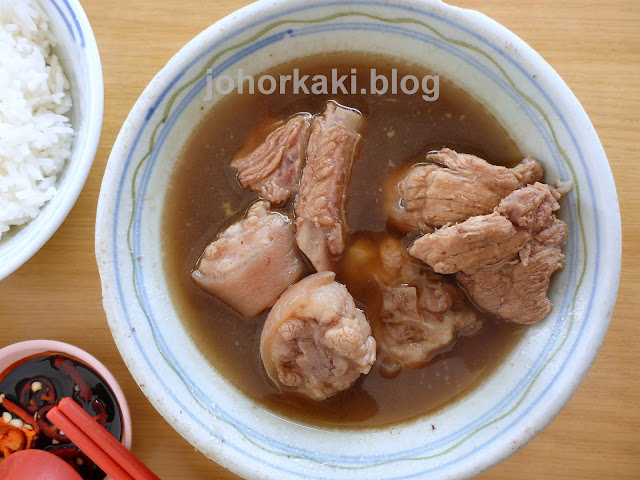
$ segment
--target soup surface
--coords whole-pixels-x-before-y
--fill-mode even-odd
[[[192,280],[190,275],[205,247],[226,227],[239,220],[258,197],[255,193],[243,190],[229,164],[237,152],[260,143],[268,132],[261,127],[276,119],[285,119],[298,112],[321,113],[329,100],[357,109],[366,117],[367,125],[361,152],[355,164],[348,195],[347,216],[352,243],[358,239],[374,240],[384,234],[400,237],[387,222],[382,205],[382,190],[385,179],[402,168],[424,160],[425,153],[445,147],[477,155],[495,164],[513,166],[524,157],[498,122],[471,96],[441,78],[439,99],[431,102],[423,100],[419,91],[415,94],[382,94],[296,95],[290,91],[283,94],[230,94],[213,108],[188,141],[173,176],[164,211],[164,264],[173,294],[173,300],[195,343],[215,368],[239,389],[271,411],[298,422],[321,426],[373,426],[408,420],[439,408],[473,388],[501,362],[521,337],[522,329],[488,320],[483,328],[473,336],[460,338],[449,350],[438,355],[425,368],[404,370],[394,378],[384,378],[376,365],[349,389],[319,403],[290,394],[281,394],[269,380],[262,366],[259,351],[260,334],[268,311],[253,319],[245,319],[216,298],[202,291]],[[351,75],[355,68],[357,85],[369,85],[371,68],[390,79],[395,68],[399,79],[408,74],[422,77],[433,72],[386,57],[338,54],[299,59],[265,73],[275,76],[290,74],[297,67],[301,74],[331,76],[333,67],[341,74]],[[368,279],[358,278],[358,272],[345,273],[339,263],[336,280],[347,285],[357,304],[368,316],[374,294],[361,286]],[[292,201],[280,210],[292,216]],[[344,84],[350,92],[350,81]]]

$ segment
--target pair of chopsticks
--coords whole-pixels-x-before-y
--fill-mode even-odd
[[[109,476],[114,480],[161,480],[102,426],[93,419],[83,408],[70,398],[63,398],[58,406],[51,409],[46,415],[50,422],[63,431],[66,436],[90,458]]]

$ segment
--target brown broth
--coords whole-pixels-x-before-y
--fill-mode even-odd
[[[320,113],[329,99],[362,111],[367,120],[367,128],[360,156],[355,165],[350,186],[347,218],[353,236],[389,232],[382,209],[383,180],[399,168],[423,160],[426,152],[446,147],[478,155],[493,163],[511,166],[524,157],[498,122],[473,97],[440,78],[440,98],[433,102],[423,101],[419,94],[352,95],[230,94],[213,108],[189,139],[173,175],[166,201],[163,227],[164,233],[165,268],[176,306],[196,345],[216,369],[239,389],[273,412],[301,423],[326,426],[373,426],[409,420],[445,405],[469,391],[499,365],[521,337],[521,329],[491,322],[474,336],[459,339],[449,351],[437,356],[425,368],[403,371],[394,379],[382,378],[376,365],[350,389],[322,402],[314,402],[289,394],[280,394],[266,376],[259,356],[259,338],[267,312],[254,319],[245,319],[218,300],[199,289],[190,278],[190,273],[207,244],[228,225],[239,220],[258,195],[241,189],[229,164],[234,155],[249,142],[255,142],[252,132],[272,119],[284,119],[298,112]],[[411,73],[419,78],[429,73],[422,68],[382,56],[334,54],[301,59],[266,72],[276,77],[298,67],[301,74],[321,74],[331,76],[331,68],[338,68],[340,75],[356,67],[359,85],[367,85],[371,67],[391,79],[391,68],[397,68],[399,78]],[[352,293],[358,305],[367,311],[367,290]],[[291,202],[285,209],[291,216]]]

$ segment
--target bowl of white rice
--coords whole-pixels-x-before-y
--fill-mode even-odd
[[[96,40],[84,11],[77,0],[0,0],[0,279],[9,275],[35,254],[49,239],[62,223],[75,203],[84,185],[92,165],[98,144],[102,125],[104,93],[102,71]]]

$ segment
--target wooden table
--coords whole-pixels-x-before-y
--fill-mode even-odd
[[[640,203],[638,147],[640,99],[640,3],[636,0],[454,0],[458,6],[480,10],[514,31],[537,50],[562,76],[581,101],[599,133],[616,180],[623,222],[624,260],[618,301],[607,337],[596,362],[577,393],[550,426],[520,452],[482,477],[488,479],[544,479],[548,478],[605,479],[640,479],[640,321],[636,318],[640,310]],[[167,60],[195,35],[220,18],[250,2],[246,0],[84,0],[84,7],[95,31],[103,63],[105,86],[104,126],[96,160],[81,197],[59,231],[29,262],[0,284],[0,346],[27,339],[48,338],[70,342],[93,353],[110,368],[128,395],[134,421],[134,452],[163,479],[228,479],[237,477],[198,453],[159,416],[137,387],[117,351],[109,331],[102,306],[100,284],[94,254],[94,222],[100,184],[109,153],[122,124],[142,90]]]

